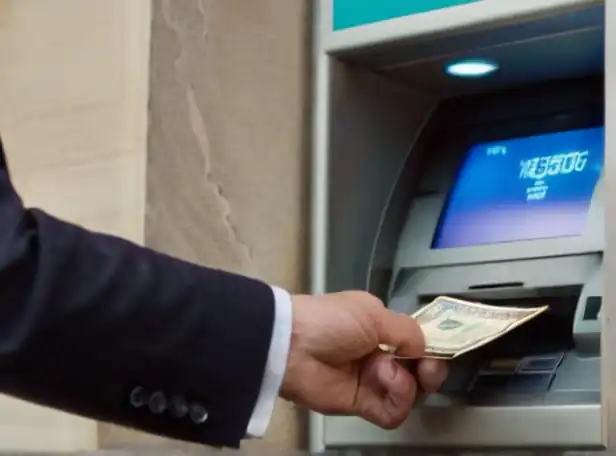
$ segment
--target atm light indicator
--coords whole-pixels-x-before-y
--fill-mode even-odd
[[[448,63],[445,69],[445,72],[450,75],[456,77],[472,78],[483,77],[491,74],[498,70],[499,66],[495,62],[484,59],[465,59]]]

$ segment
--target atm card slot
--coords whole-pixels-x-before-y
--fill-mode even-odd
[[[600,313],[602,305],[602,297],[598,296],[589,296],[586,301],[586,306],[583,317],[584,321],[594,320],[598,320],[600,316]]]
[[[480,374],[512,374],[516,372],[520,363],[520,359],[512,358],[496,358],[498,359],[493,359],[484,364],[480,370]]]
[[[551,355],[546,355],[527,357],[522,360],[519,367],[518,372],[523,373],[543,372],[548,373],[554,373],[561,363],[564,357],[564,352]]]
[[[549,390],[554,378],[554,374],[519,374],[512,377],[507,386],[507,392],[514,393],[528,394],[539,393],[545,393]]]
[[[508,374],[480,374],[475,377],[468,390],[472,392],[481,392],[485,393],[490,392],[503,392],[507,390],[509,383],[512,378],[512,376]]]

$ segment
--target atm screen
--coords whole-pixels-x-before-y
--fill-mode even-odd
[[[604,141],[603,126],[478,144],[471,147],[459,172],[443,211],[432,245],[433,249],[441,249],[518,241],[581,235],[584,231],[594,189],[602,169]]]

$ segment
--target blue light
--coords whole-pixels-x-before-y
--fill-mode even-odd
[[[470,78],[474,78],[486,76],[498,70],[498,66],[496,63],[489,60],[481,59],[465,59],[449,63],[446,67],[446,73],[452,76]]]

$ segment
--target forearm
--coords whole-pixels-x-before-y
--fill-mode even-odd
[[[250,417],[258,398],[273,330],[274,300],[271,288],[259,281],[183,262],[114,237],[95,233],[59,220],[40,211],[24,209],[5,172],[0,169],[0,219],[3,223],[0,244],[0,389],[5,393],[94,418],[140,428],[147,431],[208,444],[236,446],[245,435]],[[176,418],[165,411],[158,415],[147,408],[131,407],[129,396],[135,386],[142,386],[149,392],[161,391],[167,398],[177,394],[189,403],[203,404],[210,412],[206,423],[192,423],[188,417]]]

